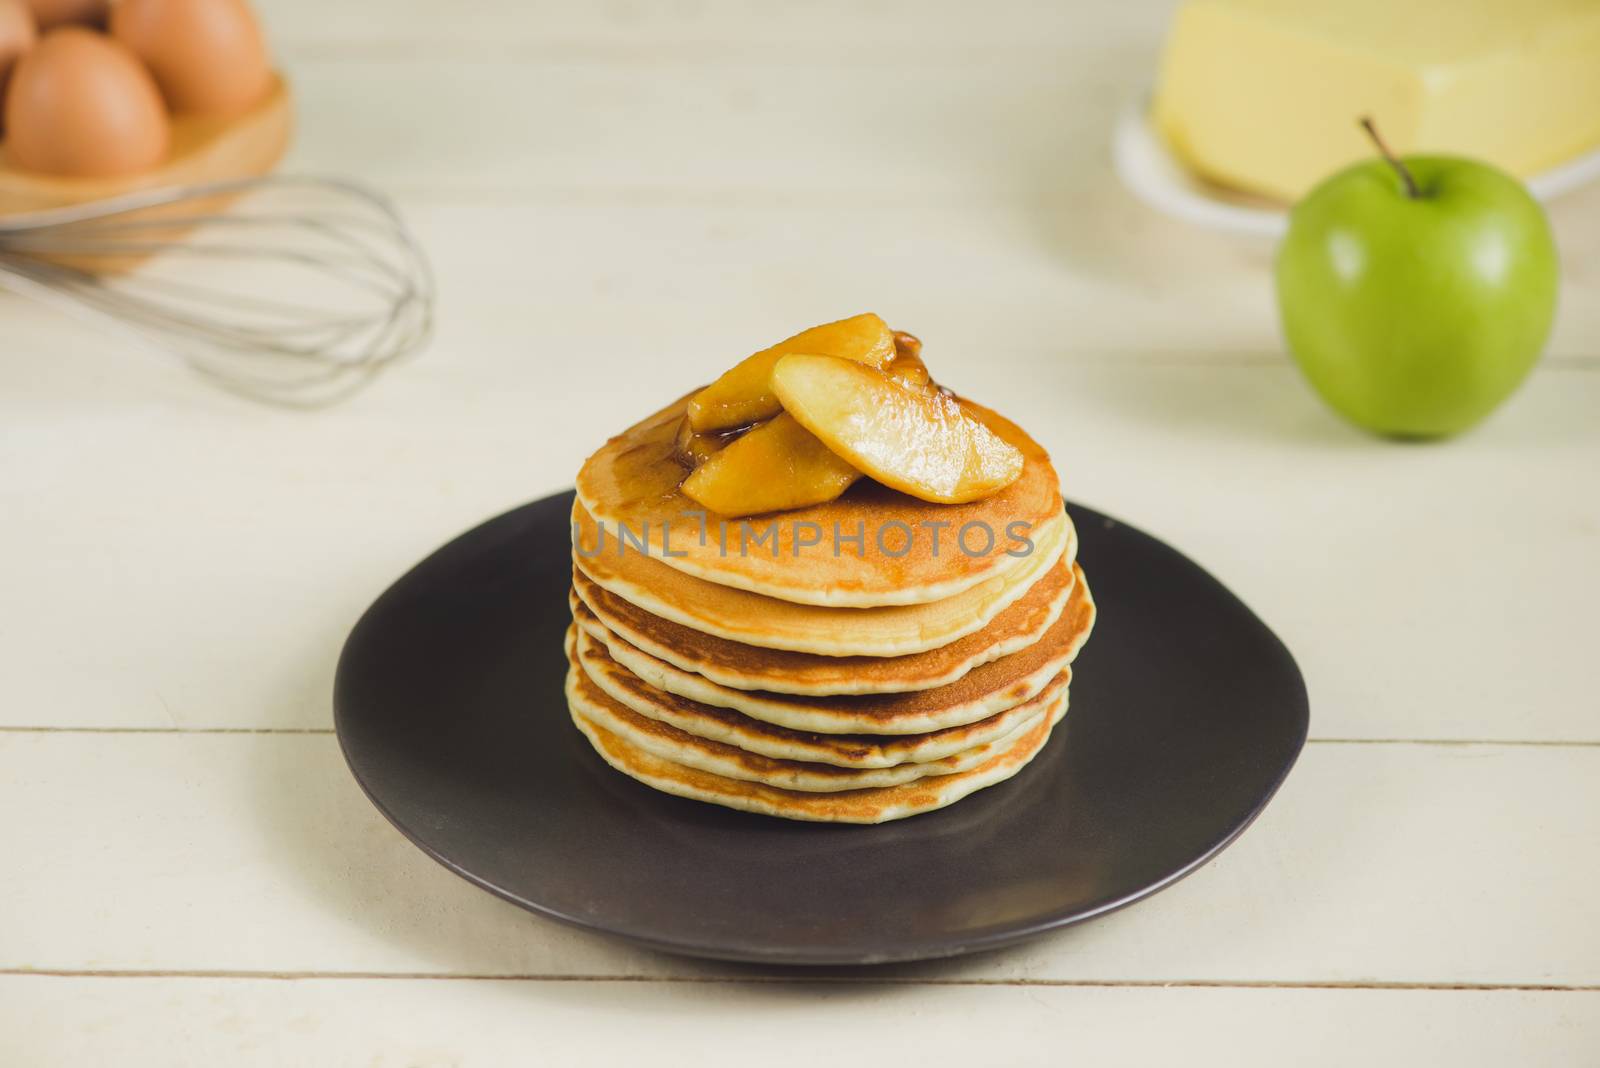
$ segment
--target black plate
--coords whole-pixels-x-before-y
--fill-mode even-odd
[[[537,913],[672,952],[774,964],[851,964],[931,958],[993,947],[1114,910],[1173,883],[1222,849],[1249,824],[1284,780],[1307,736],[1308,706],[1303,681],[1286,648],[1244,605],[1194,563],[1150,536],[1084,508],[1069,506],[1101,612],[1072,680],[1070,711],[1045,751],[1016,778],[934,813],[876,827],[805,824],[746,814],[660,794],[609,769],[570,723],[563,694],[571,493],[540,500],[483,524],[435,552],[382,595],[354,628],[339,662],[334,695],[337,733],[353,774],[379,809],[415,844],[464,878]]]

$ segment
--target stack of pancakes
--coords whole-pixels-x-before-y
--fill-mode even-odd
[[[805,820],[874,824],[937,809],[1014,775],[1043,748],[1066,709],[1072,661],[1091,630],[1096,610],[1076,556],[1077,541],[1046,453],[1014,425],[969,403],[970,410],[1025,454],[1022,477],[990,498],[959,505],[925,503],[864,479],[833,502],[740,521],[707,516],[677,490],[685,474],[673,442],[685,406],[680,400],[607,442],[580,471],[573,517],[574,558],[567,692],[572,719],[610,766],[661,791],[754,812]]]

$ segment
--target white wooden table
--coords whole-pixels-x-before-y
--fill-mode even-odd
[[[1154,217],[1115,185],[1106,146],[1116,107],[1150,75],[1169,4],[835,0],[808,6],[709,0],[447,4],[432,0],[268,0],[262,10],[301,105],[294,169],[356,175],[395,193],[432,254],[440,282],[440,329],[432,349],[341,407],[309,415],[250,405],[23,301],[0,299],[0,813],[0,1065],[501,1065],[517,1063],[884,1063],[1600,1065],[1600,327],[1600,189],[1553,209],[1567,272],[1560,321],[1546,360],[1514,401],[1475,434],[1443,445],[1397,447],[1350,431],[1320,408],[1282,353],[1271,305],[1269,252]],[[782,974],[660,956],[536,919],[460,881],[410,847],[361,796],[330,731],[331,669],[348,626],[407,565],[486,516],[561,488],[604,436],[760,344],[804,325],[869,308],[922,335],[939,375],[1015,417],[1053,450],[1072,496],[1164,536],[1219,575],[1280,632],[1301,661],[1313,700],[1312,740],[1279,798],[1235,847],[1171,891],[1102,921],[977,958],[875,971]]]

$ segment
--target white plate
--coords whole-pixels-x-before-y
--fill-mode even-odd
[[[1214,229],[1276,239],[1287,227],[1287,209],[1281,205],[1220,189],[1190,172],[1170,151],[1149,120],[1149,94],[1142,94],[1123,109],[1114,128],[1113,159],[1118,177],[1129,190],[1147,204],[1168,215]],[[1530,178],[1526,183],[1537,200],[1548,201],[1600,177],[1600,148]]]

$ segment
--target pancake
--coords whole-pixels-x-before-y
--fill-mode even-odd
[[[1073,572],[1064,562],[1058,564],[982,630],[934,650],[894,658],[826,656],[753,647],[703,633],[645,612],[573,571],[573,615],[582,622],[586,610],[608,630],[642,652],[725,687],[816,696],[905,692],[951,684],[981,665],[1031,646],[1059,619],[1074,589]]]
[[[1010,735],[1039,712],[1033,701],[1043,699],[1042,693],[979,721],[914,735],[851,734],[808,732],[763,722],[731,709],[709,705],[655,689],[610,656],[602,642],[580,628],[577,646],[578,661],[594,683],[607,695],[640,715],[663,722],[687,733],[772,758],[855,768],[886,768],[901,764],[937,761]],[[1070,683],[1070,668],[1064,668],[1039,688],[1044,691],[1058,680],[1064,686]]]
[[[734,779],[803,792],[834,792],[895,786],[930,776],[940,776],[968,770],[1003,752],[1041,716],[1066,699],[1067,682],[1064,677],[1045,694],[1028,703],[1029,715],[1007,735],[933,761],[904,763],[880,768],[847,768],[829,764],[773,758],[683,731],[665,722],[641,715],[610,696],[578,660],[569,642],[569,671],[566,691],[570,707],[591,722],[650,754],[690,768]]]
[[[621,547],[614,536],[605,542],[582,504],[574,503],[575,542],[594,556],[573,549],[576,567],[596,583],[643,610],[704,633],[749,645],[829,656],[901,656],[938,648],[979,630],[1020,597],[1064,555],[1070,561],[1076,554],[1076,533],[1062,510],[1033,529],[1034,550],[1017,559],[1015,565],[941,601],[865,609],[798,604],[699,579],[635,549]],[[959,551],[940,553],[940,560],[964,558]]]
[[[997,784],[1016,774],[1042,750],[1054,726],[1065,712],[1065,699],[1022,731],[1009,747],[967,771],[926,777],[895,786],[824,793],[795,791],[727,777],[676,763],[646,751],[585,717],[574,705],[570,710],[573,721],[602,759],[618,771],[650,787],[682,797],[761,814],[799,820],[864,824],[887,822],[946,807],[976,791]]]
[[[673,720],[671,712],[691,717],[698,709],[722,726],[727,718],[717,712],[726,709],[758,722],[816,734],[914,735],[985,721],[1036,696],[1072,661],[1093,627],[1094,606],[1085,583],[1079,582],[1066,612],[1033,646],[978,667],[958,681],[936,688],[902,693],[823,697],[797,696],[727,688],[647,654],[607,630],[591,612],[579,611],[574,618],[590,643],[603,647],[585,660],[600,666],[602,673],[590,672],[611,695],[641,714],[671,721],[692,733],[706,734],[691,724]],[[611,663],[626,677],[610,683],[602,675]],[[721,739],[742,745],[734,736]]]
[[[624,525],[650,542],[652,558],[686,576],[785,601],[821,606],[856,607],[920,604],[947,599],[1025,565],[1027,558],[1008,555],[1007,527],[1018,522],[1033,532],[1062,514],[1059,479],[1043,449],[1017,427],[996,414],[964,401],[971,413],[1024,453],[1023,471],[1015,482],[990,497],[960,505],[923,502],[864,478],[835,501],[748,520],[754,529],[776,523],[777,552],[722,553],[716,533],[721,517],[711,516],[678,489],[688,470],[676,459],[674,437],[687,400],[682,398],[610,440],[586,461],[577,478],[577,496],[585,511],[612,531]],[[994,535],[993,545],[973,557],[953,548],[954,537],[968,523],[985,524]],[[836,555],[832,531],[867,532],[860,556],[849,546]],[[905,547],[886,524],[905,524],[912,535]],[[828,533],[815,544],[806,544],[813,530]],[[968,544],[975,550],[983,547],[975,531]],[[709,536],[701,539],[702,523],[693,516],[703,516]],[[878,531],[886,531],[886,546],[876,543]],[[728,521],[737,537],[738,520]]]

